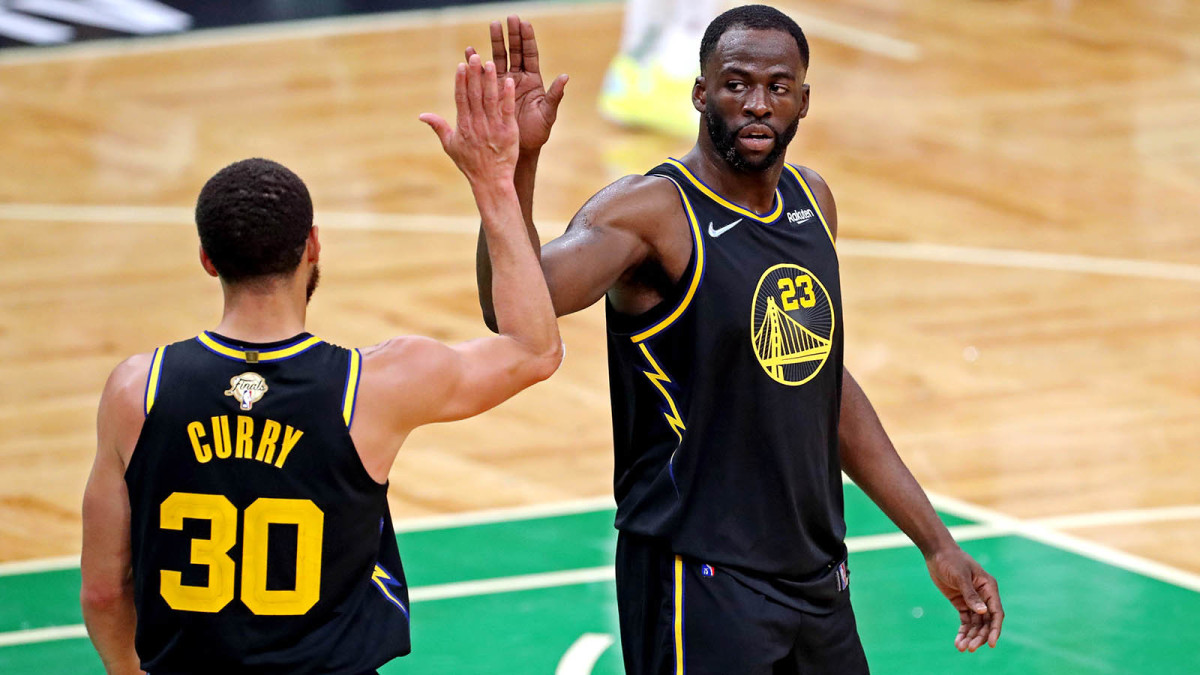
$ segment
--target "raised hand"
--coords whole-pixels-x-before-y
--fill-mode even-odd
[[[520,137],[520,151],[525,152],[537,151],[547,142],[569,77],[564,74],[557,77],[547,90],[544,85],[541,73],[537,44],[532,25],[527,21],[521,21],[517,15],[507,17],[508,45],[506,50],[503,26],[500,21],[491,22],[490,30],[493,61],[500,76],[505,80],[513,82],[515,89],[516,118]],[[473,47],[467,47],[466,54],[468,60],[477,53]]]
[[[433,129],[446,152],[474,187],[490,181],[506,182],[511,186],[518,156],[518,130],[515,115],[515,83],[510,79],[498,81],[496,65],[490,61],[482,65],[478,54],[470,54],[467,63],[458,65],[455,77],[456,128],[452,129],[446,120],[434,113],[424,113],[418,117]]]
[[[960,618],[960,627],[955,638],[955,645],[958,650],[973,652],[985,643],[994,648],[999,638],[1004,617],[996,580],[972,558],[959,548],[952,551],[935,553],[926,560],[933,582],[959,612]]]

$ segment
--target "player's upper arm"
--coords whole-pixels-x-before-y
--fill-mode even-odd
[[[827,223],[832,237],[836,240],[838,232],[837,225],[837,211],[835,202],[831,191],[824,179],[815,171],[806,167],[801,166],[797,168],[803,176],[817,201],[820,209]]]
[[[586,308],[598,300],[628,271],[640,265],[655,253],[654,236],[663,223],[677,217],[680,208],[677,190],[669,181],[659,177],[626,176],[603,189],[591,198],[572,219],[563,235],[545,244],[541,251],[541,262],[557,315],[561,316]]]
[[[119,365],[110,375],[101,398],[97,418],[97,450],[93,466],[85,489],[83,502],[82,599],[85,605],[104,606],[120,596],[131,577],[130,524],[130,505],[124,481],[125,468],[141,429],[144,416],[144,391],[152,354],[143,354],[131,358]]]
[[[403,435],[420,425],[463,419],[479,414],[501,403],[527,387],[547,378],[557,369],[562,357],[561,347],[545,354],[533,353],[519,341],[503,334],[474,340],[451,346],[430,338],[411,336],[396,338],[363,351],[363,373],[359,393],[358,413],[391,421],[392,428]]]

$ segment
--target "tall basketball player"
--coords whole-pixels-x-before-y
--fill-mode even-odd
[[[281,165],[261,159],[242,160],[218,172],[203,188],[196,209],[202,267],[222,281],[225,314],[214,330],[128,359],[114,370],[103,392],[98,415],[98,450],[83,502],[82,604],[88,631],[109,673],[307,673],[361,675],[410,650],[408,595],[386,500],[388,472],[405,437],[420,424],[467,418],[490,408],[556,371],[562,351],[551,303],[524,225],[513,182],[518,142],[512,82],[498,87],[495,67],[474,57],[456,71],[457,130],[435,115],[423,115],[471,185],[484,225],[495,276],[494,298],[501,334],[452,347],[421,337],[401,337],[364,349],[343,349],[305,332],[306,305],[317,283],[320,245],[308,191],[299,178]]]
[[[866,395],[843,366],[842,304],[836,243],[836,208],[829,188],[814,170],[786,163],[784,153],[809,105],[808,42],[795,22],[775,9],[757,5],[735,8],[713,20],[700,43],[700,75],[692,90],[692,104],[701,114],[698,142],[688,154],[605,187],[582,207],[562,236],[540,247],[540,261],[558,315],[574,312],[605,298],[614,432],[618,603],[626,671],[632,675],[701,674],[866,673],[867,665],[850,602],[841,474],[843,469],[920,548],[934,582],[961,615],[955,647],[972,652],[986,642],[995,647],[1004,616],[995,580],[954,541],[887,437]],[[522,154],[516,177],[532,239],[538,240],[530,215],[538,151],[548,136],[562,92],[559,82],[543,92],[530,25],[517,21],[520,38],[509,43],[524,53],[506,54],[493,24],[494,57],[517,83]],[[481,239],[478,260],[480,295],[486,319],[492,319],[495,276],[486,237]]]

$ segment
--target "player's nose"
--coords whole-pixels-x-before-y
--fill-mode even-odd
[[[767,90],[763,87],[752,87],[747,90],[747,94],[743,101],[743,112],[758,118],[763,118],[769,116],[771,112],[768,102]]]

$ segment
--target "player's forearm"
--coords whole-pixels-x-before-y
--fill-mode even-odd
[[[483,221],[481,245],[490,263],[490,290],[496,325],[499,332],[516,340],[532,353],[556,361],[562,350],[555,315],[537,253],[526,232],[516,191],[512,183],[492,182],[472,186]]]
[[[839,430],[839,446],[843,468],[850,477],[921,550],[926,557],[944,547],[957,545],[931,505],[924,491],[900,458],[865,393],[849,373],[845,371]]]
[[[514,185],[525,223],[528,239],[536,256],[540,257],[540,238],[533,220],[533,194],[539,151],[535,150],[522,152],[518,160],[514,177]],[[477,243],[477,285],[481,309],[486,324],[492,331],[498,331],[492,293],[493,281],[493,273],[487,238],[481,228]]]
[[[105,592],[85,587],[81,600],[84,620],[89,636],[101,659],[108,675],[138,675],[142,673],[139,660],[134,647],[136,619],[132,586],[127,583],[118,590]]]

